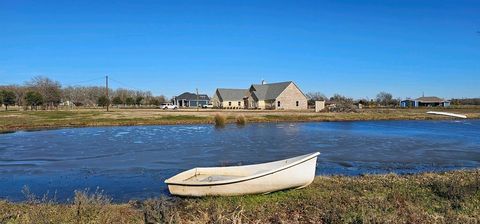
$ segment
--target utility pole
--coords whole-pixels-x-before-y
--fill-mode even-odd
[[[107,103],[106,107],[107,109],[107,113],[109,110],[109,105],[110,103],[108,93],[109,93],[108,86],[108,75],[106,75],[106,93]]]
[[[199,111],[199,97],[198,88],[196,88],[197,102],[197,111]]]

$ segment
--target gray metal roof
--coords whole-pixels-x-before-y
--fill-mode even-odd
[[[289,81],[287,82],[283,82],[267,84],[254,84],[251,86],[251,90],[258,100],[274,100],[293,82]]]
[[[196,101],[197,99],[197,94],[188,92],[185,92],[178,96],[176,96],[176,100],[183,100]],[[208,96],[209,95],[203,94],[199,94],[198,96],[198,100],[210,100]]]
[[[416,99],[416,101],[428,103],[445,102],[445,100],[441,98],[433,96],[428,96],[430,97],[420,97]]]
[[[230,89],[220,88],[218,89],[217,90],[218,96],[224,101],[240,101],[244,99],[244,97],[247,97],[248,95],[248,89]]]

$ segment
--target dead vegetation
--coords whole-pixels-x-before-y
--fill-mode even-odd
[[[141,201],[134,201],[124,204],[112,204],[111,199],[98,190],[92,193],[87,190],[75,192],[74,202],[61,204],[51,200],[39,199],[30,195],[25,203],[13,203],[0,200],[0,223],[478,223],[480,219],[480,169],[469,171],[455,171],[444,173],[429,173],[414,175],[368,175],[355,177],[335,176],[318,176],[310,187],[299,190],[290,190],[263,195],[224,197],[191,198],[163,197]]]
[[[52,195],[46,194],[41,197],[32,194],[26,186],[22,191],[27,199],[22,203],[13,203],[5,201],[0,201],[0,223],[92,223],[143,223],[143,219],[140,212],[127,204],[112,204],[111,199],[98,189],[94,192],[90,192],[88,189],[80,191],[75,191],[73,202],[69,203],[58,203]]]
[[[227,119],[227,117],[225,115],[221,114],[216,114],[214,117],[214,122],[216,127],[224,127],[226,123]]]
[[[242,114],[241,114],[237,116],[236,119],[236,124],[241,126],[246,125],[247,121],[245,116]]]
[[[360,110],[355,113],[343,112],[316,113],[309,111],[278,111],[218,110],[206,109],[199,111],[191,110],[168,111],[149,109],[116,109],[109,112],[98,109],[64,110],[48,111],[0,111],[0,133],[21,130],[31,130],[66,127],[109,126],[154,125],[193,124],[216,124],[215,115],[220,114],[225,117],[225,121],[221,120],[224,124],[248,121],[248,123],[267,122],[311,122],[334,121],[381,120],[421,120],[444,119],[453,119],[448,117],[425,114],[429,109],[380,109],[370,109]],[[450,109],[442,109],[442,111],[465,114],[472,119],[480,119],[480,109],[476,108],[468,108],[460,109],[452,108]]]

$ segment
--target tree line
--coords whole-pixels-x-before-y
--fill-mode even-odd
[[[387,92],[382,91],[376,95],[376,99],[359,99],[355,100],[352,98],[347,97],[339,94],[335,94],[329,98],[323,94],[319,92],[310,92],[306,94],[306,95],[309,100],[309,105],[314,105],[316,101],[321,100],[326,101],[330,103],[353,104],[357,103],[369,107],[375,106],[380,107],[392,107],[399,106],[401,99],[399,98],[394,98],[392,94]]]
[[[359,99],[355,100],[351,98],[339,94],[335,94],[329,98],[323,94],[319,92],[311,92],[307,93],[308,102],[309,106],[313,107],[316,101],[322,100],[327,102],[327,104],[332,105],[329,109],[330,111],[341,112],[345,112],[356,111],[361,106],[370,108],[374,107],[395,108],[400,106],[401,98],[394,98],[392,94],[387,92],[381,91],[383,92],[378,93],[374,99]],[[450,101],[452,105],[480,105],[480,98],[466,98],[462,99],[451,99]]]
[[[452,99],[451,102],[452,105],[480,105],[480,98],[466,98],[462,99]]]
[[[156,106],[168,101],[164,95],[155,96],[149,91],[132,90],[123,88],[109,89],[109,97],[106,96],[106,88],[99,86],[71,86],[63,87],[59,82],[43,76],[37,76],[26,82],[22,85],[14,85],[0,86],[0,105],[4,105],[6,110],[11,106],[15,105],[24,107],[24,109],[54,109],[61,105],[66,106],[76,106],[95,107],[99,106],[103,107],[107,105],[122,106]]]
[[[122,88],[113,89],[109,89],[109,97],[106,96],[106,88],[101,86],[71,86],[63,87],[59,82],[43,76],[37,76],[21,85],[14,85],[0,86],[0,105],[4,105],[6,111],[9,106],[22,106],[26,109],[51,109],[56,108],[60,105],[68,106],[103,107],[110,105],[119,107],[122,106],[157,106],[168,101],[164,95],[155,96],[149,91],[141,91]],[[313,106],[317,100],[324,100],[337,106],[332,110],[345,111],[349,111],[354,110],[354,104],[360,104],[366,107],[395,107],[399,106],[401,99],[392,97],[394,96],[390,93],[382,91],[376,95],[375,99],[354,99],[339,94],[335,94],[330,98],[319,92],[307,92],[308,104]],[[480,98],[471,98],[467,99],[451,99],[452,105],[480,105]]]

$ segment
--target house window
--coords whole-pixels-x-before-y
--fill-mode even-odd
[[[299,104],[299,101],[296,101],[296,105],[298,108]]]
[[[231,106],[232,106],[232,102],[229,102],[228,105]]]
[[[241,102],[239,100],[238,105],[239,106],[241,106]]]
[[[277,107],[280,107],[281,106],[281,102],[279,100],[277,103]]]

